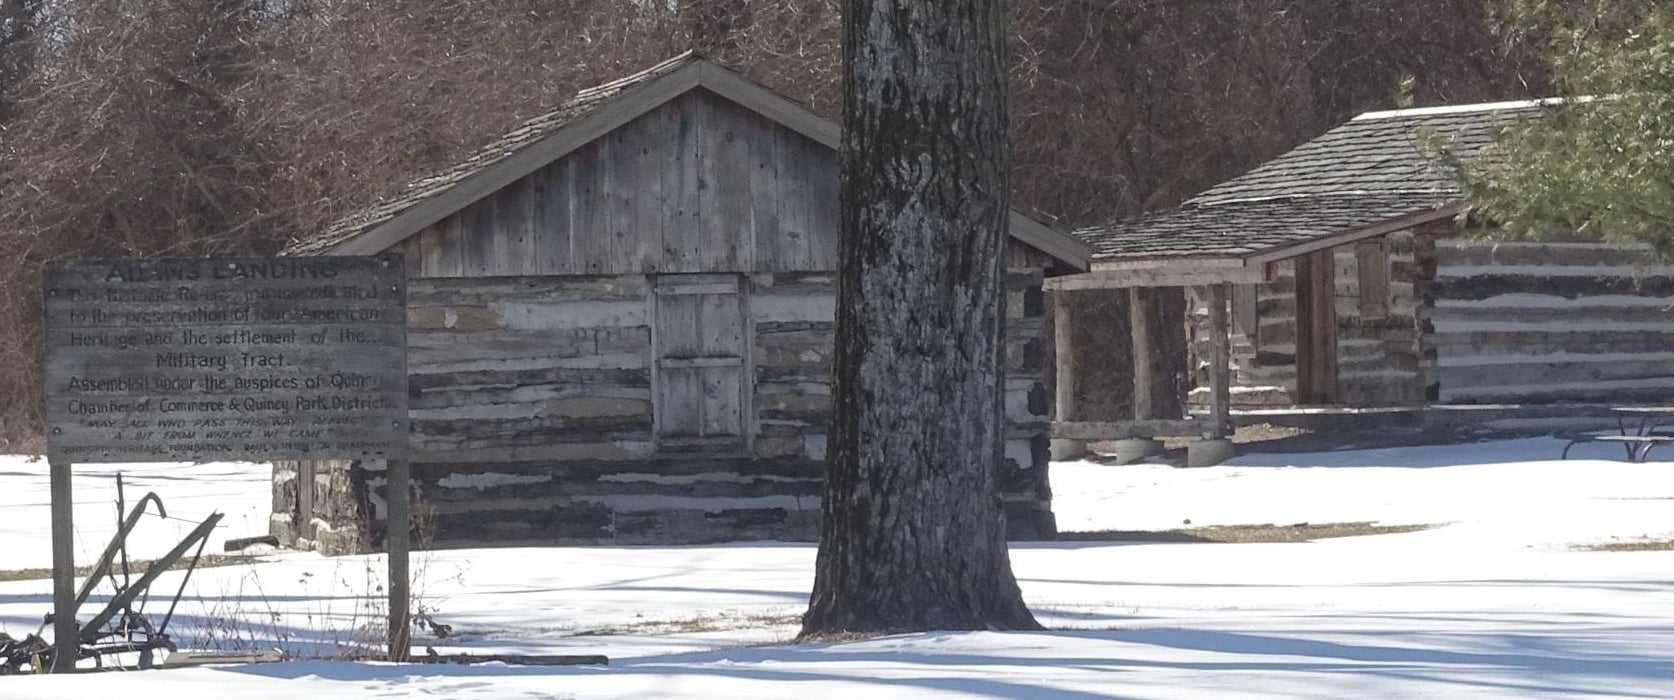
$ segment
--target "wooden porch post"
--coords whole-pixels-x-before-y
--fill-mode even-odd
[[[1211,391],[1211,416],[1214,438],[1227,438],[1230,409],[1230,339],[1228,319],[1229,284],[1210,284],[1208,291],[1210,334],[1211,346],[1209,356],[1210,365],[1209,379]]]
[[[1154,418],[1153,393],[1155,382],[1152,352],[1154,332],[1152,320],[1152,298],[1151,289],[1142,287],[1131,287],[1129,291],[1133,373],[1132,404],[1133,420],[1144,420]]]
[[[1075,372],[1073,346],[1072,311],[1068,299],[1069,292],[1060,290],[1053,293],[1054,305],[1053,309],[1054,343],[1056,381],[1055,404],[1055,420],[1065,422],[1074,420]]]
[[[1208,376],[1211,396],[1209,426],[1202,438],[1187,445],[1187,467],[1203,467],[1216,465],[1232,457],[1235,453],[1230,436],[1229,416],[1230,410],[1230,341],[1228,317],[1229,285],[1224,283],[1207,284],[1206,294],[1209,326]]]
[[[1073,339],[1074,318],[1067,290],[1055,290],[1053,294],[1053,325],[1055,376],[1055,402],[1054,421],[1060,423],[1075,421],[1078,417],[1075,412],[1076,372]],[[1054,460],[1067,460],[1081,458],[1087,454],[1086,442],[1078,440],[1053,438],[1050,442],[1050,457]]]

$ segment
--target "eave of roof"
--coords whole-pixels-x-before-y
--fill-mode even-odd
[[[1363,230],[1386,221],[1419,216],[1447,209],[1453,198],[1442,193],[1403,193],[1394,195],[1348,194],[1264,199],[1168,210],[1121,221],[1108,226],[1080,230],[1075,233],[1094,246],[1094,268],[1117,261],[1211,258],[1251,259],[1268,257],[1276,251],[1291,250],[1318,239],[1327,238],[1343,232]]]
[[[1358,232],[1381,229],[1385,223],[1437,219],[1458,213],[1459,188],[1426,152],[1425,141],[1432,139],[1458,157],[1481,157],[1504,127],[1540,117],[1554,100],[1532,100],[1371,112],[1365,113],[1234,179],[1212,187],[1177,208],[1073,232],[1094,247],[1093,269],[1189,258],[1251,260],[1296,254],[1315,240],[1331,240]]]

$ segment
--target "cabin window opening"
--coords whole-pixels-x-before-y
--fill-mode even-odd
[[[734,275],[662,275],[655,278],[653,320],[654,367],[652,393],[657,450],[662,453],[734,453],[748,449],[750,438],[750,398],[747,392],[749,329],[740,277]]]

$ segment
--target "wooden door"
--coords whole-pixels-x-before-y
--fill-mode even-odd
[[[1295,333],[1297,389],[1295,401],[1300,405],[1327,405],[1337,403],[1337,367],[1334,256],[1330,248],[1305,255],[1295,259],[1296,329]]]
[[[739,277],[730,275],[667,275],[658,277],[655,290],[654,339],[656,363],[653,376],[658,449],[665,452],[735,452],[746,449],[749,443],[747,350],[749,331]]]

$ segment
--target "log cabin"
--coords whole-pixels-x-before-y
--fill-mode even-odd
[[[686,55],[618,81],[580,92],[560,109],[525,123],[457,166],[414,183],[398,194],[288,247],[287,255],[403,254],[408,273],[409,446],[418,542],[437,547],[531,544],[672,544],[754,539],[805,540],[815,538],[830,400],[838,240],[838,127],[801,105],[702,57]],[[1047,480],[1051,340],[1041,286],[1044,279],[1086,269],[1087,244],[1015,210],[1009,220],[1005,411],[1009,438],[997,469],[1013,537],[1050,537],[1054,531]],[[271,531],[286,545],[337,554],[378,549],[383,538],[384,464],[371,460],[276,463]]]
[[[1316,407],[1420,407],[1439,404],[1668,401],[1674,382],[1674,267],[1656,264],[1647,247],[1572,235],[1537,241],[1496,241],[1464,230],[1460,217],[1467,205],[1437,155],[1482,158],[1505,127],[1543,117],[1547,102],[1513,102],[1374,112],[1361,115],[1233,180],[1215,186],[1177,207],[1074,232],[1095,249],[1089,272],[1049,280],[1059,324],[1069,324],[1070,299],[1086,291],[1183,287],[1191,300],[1184,327],[1191,350],[1192,403],[1209,412],[1208,420],[1088,422],[1072,414],[1074,367],[1099,362],[1100,348],[1058,345],[1059,436],[1076,440],[1194,435],[1224,437],[1229,409]],[[1138,372],[1133,395],[1146,395],[1141,386],[1158,380]],[[1135,323],[1136,348],[1152,343]]]

